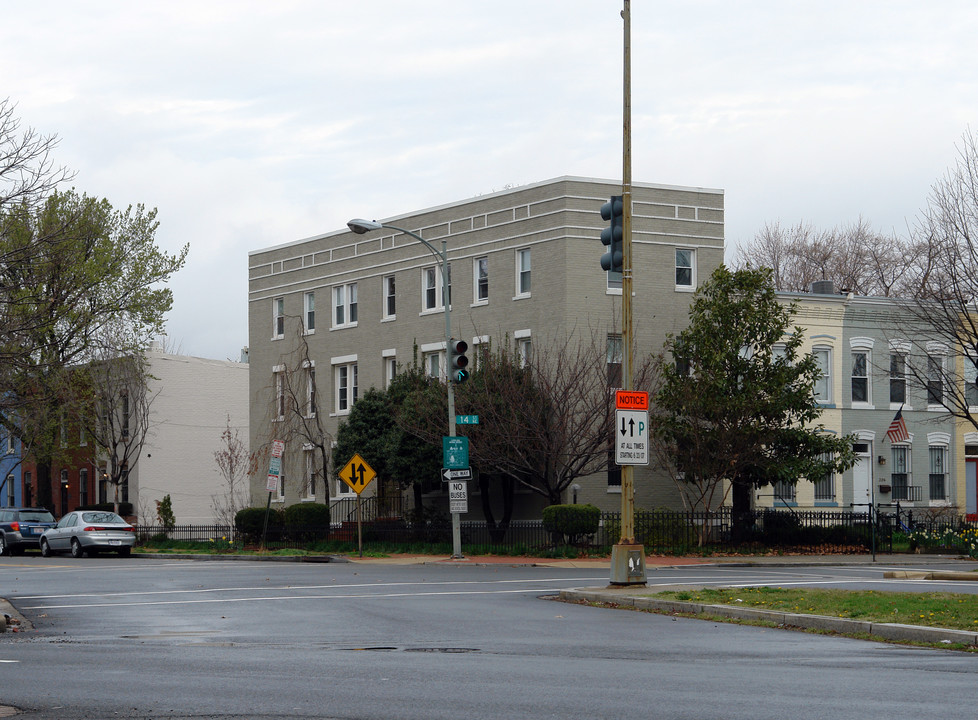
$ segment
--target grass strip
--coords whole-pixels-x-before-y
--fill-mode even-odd
[[[689,602],[752,607],[760,609],[843,618],[876,622],[896,623],[964,630],[978,630],[978,595],[941,592],[923,593],[890,592],[870,590],[853,590],[763,587],[728,589],[724,588],[659,592],[657,597]]]

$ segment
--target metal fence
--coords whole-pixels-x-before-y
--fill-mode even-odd
[[[891,551],[893,533],[905,528],[906,516],[876,512],[872,523],[868,513],[835,511],[754,510],[735,521],[730,507],[712,512],[640,511],[635,512],[635,539],[650,552],[676,554],[708,550],[718,552],[765,548],[780,549],[801,548],[820,551],[847,552],[874,547],[881,551]],[[490,526],[487,522],[465,521],[461,523],[462,550],[530,554],[562,548],[584,552],[605,552],[620,539],[620,513],[602,513],[597,530],[571,546],[561,535],[546,531],[541,520],[512,521],[506,527]],[[363,542],[390,545],[451,544],[451,519],[415,523],[396,517],[382,518],[382,506],[361,506]],[[266,529],[266,546],[300,548],[323,540],[357,543],[357,525],[345,519],[349,512],[342,512],[330,526],[293,526],[273,524]],[[180,525],[172,527],[137,526],[137,542],[163,539],[220,545],[257,544],[261,538],[243,535],[226,526]]]

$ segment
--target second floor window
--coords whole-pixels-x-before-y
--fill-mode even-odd
[[[357,325],[358,317],[357,283],[349,283],[351,284],[337,286],[333,288],[334,310],[334,327],[345,327]]]
[[[851,382],[851,399],[852,403],[869,403],[869,395],[868,358],[867,352],[852,352],[852,359]]]
[[[890,370],[889,374],[890,398],[890,403],[895,404],[902,404],[906,402],[906,358],[904,354],[900,353],[892,353],[890,356]]]
[[[422,307],[423,311],[430,311],[443,309],[444,305],[442,294],[442,285],[443,283],[441,266],[432,266],[423,269],[422,274]],[[449,264],[447,269],[448,275],[448,302],[451,303],[451,265]]]
[[[383,278],[382,284],[383,290],[383,318],[394,318],[396,314],[395,276],[391,275]]]
[[[966,356],[964,359],[964,388],[966,404],[970,407],[978,407],[978,367],[976,367],[976,358]]]
[[[939,356],[927,356],[927,399],[928,405],[943,405],[943,357]]]
[[[479,303],[488,301],[489,297],[489,282],[488,257],[479,257],[474,260],[474,302]]]
[[[304,296],[305,332],[313,332],[315,329],[315,296],[314,292],[307,292]]]
[[[279,338],[284,337],[285,327],[284,298],[277,298],[273,300],[273,338]]]
[[[826,348],[814,348],[813,353],[818,363],[820,373],[815,385],[814,392],[816,399],[819,403],[826,404],[831,402],[830,350]]]
[[[694,251],[691,249],[676,248],[676,262],[675,283],[677,288],[692,288],[694,284]]]
[[[357,399],[358,393],[358,369],[356,363],[350,363],[336,366],[336,411],[342,413],[348,412]]]
[[[530,295],[531,289],[531,252],[529,248],[517,250],[517,267],[516,290],[518,296]]]

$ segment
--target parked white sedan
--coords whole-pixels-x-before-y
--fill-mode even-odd
[[[42,556],[47,557],[55,553],[70,552],[73,557],[80,558],[86,553],[93,557],[100,551],[116,552],[121,556],[128,556],[135,541],[135,528],[113,512],[93,510],[79,510],[68,513],[62,517],[56,526],[45,531],[40,537],[40,547]]]

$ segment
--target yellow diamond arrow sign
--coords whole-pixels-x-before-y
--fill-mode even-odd
[[[353,490],[359,495],[376,476],[376,472],[356,453],[339,473],[339,477]]]

